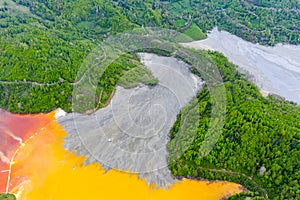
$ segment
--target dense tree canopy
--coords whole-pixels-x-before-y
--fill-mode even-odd
[[[226,120],[220,137],[211,152],[206,156],[202,158],[200,148],[208,129],[211,117],[211,108],[212,104],[208,90],[205,88],[197,97],[199,109],[201,115],[198,126],[192,125],[181,134],[179,127],[182,118],[178,118],[170,134],[171,138],[169,145],[170,156],[169,158],[170,168],[173,174],[180,177],[183,176],[204,178],[214,180],[228,180],[240,183],[251,191],[265,198],[276,199],[300,199],[300,192],[299,178],[300,173],[298,157],[300,156],[300,148],[299,144],[300,134],[300,109],[296,104],[270,96],[264,98],[259,92],[257,88],[235,69],[234,65],[228,62],[226,58],[219,53],[214,53],[210,52],[209,54],[222,73],[227,94],[226,101]],[[176,154],[179,148],[186,140],[184,136],[189,137],[188,131],[192,131],[197,130],[197,134],[189,148],[178,158]],[[176,141],[176,134],[184,135],[180,141]]]
[[[13,112],[42,112],[51,110],[59,106],[70,112],[71,98],[71,92],[76,82],[77,72],[87,55],[105,38],[112,34],[129,30],[135,27],[148,26],[157,26],[175,29],[185,33],[193,39],[202,39],[206,37],[206,31],[217,25],[222,29],[238,35],[249,41],[273,45],[278,42],[299,43],[299,3],[293,0],[285,1],[207,1],[198,0],[170,1],[157,1],[151,0],[143,1],[129,0],[119,1],[115,0],[107,1],[99,0],[87,1],[77,0],[73,1],[61,0],[57,1],[47,0],[5,0],[0,6],[0,93],[1,97],[0,102],[1,107]],[[131,60],[124,60],[113,66],[109,75],[114,77],[113,72],[122,73],[129,69],[114,69],[124,65],[130,66]],[[111,85],[107,87],[102,100],[108,99],[114,87],[112,83],[116,81],[110,81]]]
[[[12,112],[22,113],[47,112],[59,107],[71,112],[72,92],[74,87],[80,79],[77,75],[78,70],[86,57],[98,44],[110,35],[143,26],[156,26],[174,29],[184,33],[197,40],[206,37],[206,32],[216,26],[252,42],[273,45],[280,42],[294,44],[300,44],[300,21],[299,0],[275,0],[267,1],[245,0],[224,1],[184,0],[159,1],[149,0],[94,0],[90,1],[76,0],[72,1],[64,0],[5,0],[0,6],[0,107]],[[274,199],[300,199],[299,170],[300,109],[293,103],[270,96],[266,98],[262,97],[256,87],[248,81],[221,54],[209,52],[206,56],[212,59],[222,73],[227,94],[227,110],[225,123],[222,134],[214,148],[209,155],[203,158],[199,158],[199,149],[208,127],[212,102],[207,87],[197,97],[201,117],[198,126],[192,126],[191,130],[197,130],[197,136],[188,150],[177,160],[174,142],[180,121],[180,116],[170,134],[171,140],[169,144],[170,156],[170,169],[175,176],[227,180],[240,183],[249,189],[252,193],[236,196],[231,199],[243,199],[246,195]],[[138,58],[134,55],[127,54],[117,60],[108,67],[102,79],[97,81],[97,91],[94,103],[96,108],[106,106],[117,83],[125,87],[132,87],[141,82],[151,85],[156,83],[155,78],[141,66]]]

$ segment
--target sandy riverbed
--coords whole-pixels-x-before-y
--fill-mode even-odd
[[[277,94],[289,100],[296,102],[300,105],[300,45],[297,46],[293,45],[285,45],[279,44],[273,47],[268,47],[248,42],[240,38],[225,31],[219,31],[215,27],[208,35],[208,39],[183,44],[183,46],[198,49],[207,49],[221,52],[233,63],[238,65],[238,68],[241,72],[250,74],[250,79],[256,84],[264,95],[271,93]]]

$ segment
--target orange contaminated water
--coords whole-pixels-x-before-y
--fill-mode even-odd
[[[15,152],[21,144],[25,141],[32,135],[36,133],[43,127],[50,123],[53,118],[48,115],[43,114],[29,115],[18,115],[10,113],[0,108],[0,192],[5,191],[7,182],[9,166],[11,160]],[[15,179],[14,181],[16,184],[19,180]]]
[[[83,164],[85,158],[77,156],[73,153],[66,151],[62,146],[66,133],[56,121],[54,116],[55,112],[47,114],[32,116],[27,115],[21,116],[5,113],[7,117],[1,121],[15,119],[22,120],[17,123],[19,127],[21,122],[25,124],[18,128],[11,128],[10,126],[1,124],[2,128],[9,129],[16,134],[20,132],[24,133],[25,143],[20,146],[15,145],[12,149],[12,152],[19,148],[14,159],[11,172],[9,191],[17,195],[19,200],[27,199],[30,200],[53,200],[118,199],[128,199],[132,200],[137,199],[141,200],[154,199],[161,199],[165,200],[170,199],[192,199],[215,200],[220,199],[225,196],[229,196],[243,191],[240,185],[228,182],[214,182],[207,184],[209,182],[184,179],[180,182],[176,183],[167,190],[163,189],[157,189],[148,186],[144,180],[138,179],[137,174],[131,174],[114,170],[105,172],[100,165],[95,163],[87,166]],[[26,118],[34,119],[33,123],[25,121]],[[7,153],[8,157],[13,153]],[[0,173],[0,177],[6,177]],[[17,122],[11,124],[13,127]],[[4,191],[2,186],[0,191]]]

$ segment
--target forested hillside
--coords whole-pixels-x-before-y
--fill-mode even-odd
[[[170,154],[169,161],[171,171],[174,175],[179,177],[204,178],[212,180],[226,180],[240,183],[254,193],[248,194],[248,196],[259,196],[270,199],[300,199],[300,187],[299,183],[300,177],[299,161],[300,151],[299,141],[300,137],[300,108],[293,103],[279,99],[270,96],[266,98],[262,97],[257,87],[245,79],[226,58],[219,53],[209,53],[209,55],[219,68],[222,74],[227,93],[226,102],[226,120],[220,137],[213,149],[208,155],[202,158],[201,146],[207,133],[211,117],[211,110],[212,104],[208,90],[205,88],[197,97],[200,115],[199,126],[191,125],[183,130],[192,132],[196,130],[197,134],[189,148],[179,157],[176,156],[179,149],[187,141],[190,134],[187,132],[182,133],[179,128],[181,120],[179,117],[171,132],[171,139],[168,146]],[[177,134],[181,135],[180,140],[176,139]],[[245,196],[240,195],[239,199],[244,199]]]
[[[222,30],[225,30],[254,43],[258,42],[262,44],[273,45],[280,42],[284,43],[299,44],[300,40],[299,36],[300,32],[300,3],[296,0],[278,0],[266,1],[244,0],[225,1],[213,0],[209,1],[205,0],[173,0],[169,1],[165,0],[161,1],[147,0],[148,1],[138,0],[114,0],[121,10],[123,15],[127,17],[133,22],[139,25],[154,26],[160,25],[164,27],[175,29],[179,31],[184,32],[196,39],[200,39],[204,37],[206,32],[217,26]]]
[[[180,25],[185,29],[194,23],[198,25],[203,32],[209,31],[215,26],[217,25],[219,29],[227,31],[251,42],[272,45],[281,42],[283,43],[300,44],[300,3],[296,0],[274,0],[268,1],[246,0],[235,0],[231,1],[227,0],[223,1],[215,0],[208,1],[204,0],[176,0],[174,1],[163,1],[164,8],[168,21],[174,26]]]
[[[69,112],[71,111],[72,95],[73,87],[77,85],[80,77],[76,78],[78,70],[86,57],[97,45],[95,40],[101,41],[105,35],[109,30],[119,31],[119,23],[116,30],[112,26],[114,19],[110,17],[112,15],[121,16],[109,6],[107,12],[108,16],[103,17],[103,23],[98,21],[101,32],[95,32],[97,30],[94,26],[87,29],[95,31],[93,32],[85,31],[78,22],[83,19],[95,21],[91,16],[86,16],[82,13],[78,15],[80,19],[73,16],[74,9],[85,12],[87,15],[91,15],[88,4],[81,2],[82,6],[70,2],[67,6],[66,13],[61,13],[56,7],[56,3],[53,9],[49,9],[44,3],[30,3],[22,0],[23,6],[17,6],[12,2],[4,2],[0,14],[0,61],[0,107],[12,112],[25,113],[30,113],[45,112],[60,107]],[[98,91],[101,95],[99,99],[95,99],[95,104],[98,109],[104,106],[111,95],[115,85],[125,72],[136,67],[140,68],[141,66],[137,57],[133,55],[127,55],[117,60],[109,66],[105,73],[104,79],[98,86]],[[36,6],[36,9],[32,8],[32,4]],[[104,23],[108,28],[104,29]],[[95,34],[99,38],[93,38]],[[24,5],[29,6],[28,10]],[[121,20],[125,23],[126,19]],[[54,15],[50,15],[53,11]]]
[[[217,25],[221,28],[252,42],[258,42],[271,45],[280,42],[299,44],[299,29],[300,25],[299,4],[295,1],[217,1],[187,0],[181,1],[125,0],[121,1],[113,0],[108,1],[100,0],[87,1],[77,0],[73,1],[61,0],[54,1],[50,0],[4,0],[0,5],[0,86],[1,101],[0,106],[12,112],[24,113],[29,112],[44,112],[60,107],[71,112],[71,92],[76,82],[77,71],[88,53],[98,45],[102,40],[110,35],[143,26],[156,26],[175,29],[186,34],[194,39],[202,39],[206,37],[206,32]],[[103,100],[108,99],[113,86],[108,86]],[[134,64],[129,60],[123,60],[118,63],[130,65]],[[122,74],[127,70],[123,69]]]
[[[151,0],[93,0],[89,1],[79,0],[2,0],[0,6],[0,107],[12,112],[25,113],[47,112],[60,107],[69,112],[71,108],[73,87],[78,84],[77,72],[87,55],[102,41],[110,35],[144,26],[155,26],[178,30],[197,40],[205,38],[206,32],[216,26],[254,43],[273,45],[279,43],[300,44],[300,5],[298,0],[275,0],[267,1],[245,0],[224,1],[184,0],[157,1]],[[179,118],[172,129],[169,147],[170,153],[170,168],[174,176],[226,180],[240,183],[254,193],[246,195],[275,199],[300,199],[299,143],[300,135],[300,108],[293,103],[271,97],[265,98],[261,96],[257,88],[236,71],[234,65],[228,62],[225,57],[218,53],[208,53],[207,56],[211,58],[222,72],[227,94],[227,108],[226,119],[222,134],[211,153],[200,160],[199,148],[206,133],[210,117],[211,102],[208,90],[204,89],[197,97],[201,114],[200,127],[194,126],[190,129],[197,129],[197,137],[187,151],[177,161],[174,139],[178,133]],[[128,54],[120,58],[110,65],[98,85],[97,93],[98,97],[95,101],[95,107],[100,108],[106,106],[117,83],[127,87],[134,87],[139,81],[150,85],[156,83],[155,78],[141,67],[139,60],[135,55]],[[138,70],[120,80],[124,74],[134,68]],[[149,79],[143,80],[139,75],[146,75]],[[236,196],[235,199],[244,198]]]

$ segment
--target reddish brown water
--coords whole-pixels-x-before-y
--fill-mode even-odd
[[[22,142],[26,141],[29,137],[51,122],[51,118],[47,115],[43,114],[33,115],[18,115],[10,113],[4,110],[0,109],[0,191],[5,191],[7,182],[8,175],[9,165],[14,154]],[[15,180],[16,184],[19,181]]]
[[[17,115],[8,113],[2,110],[1,113],[1,151],[5,156],[1,162],[1,169],[9,169],[9,165],[5,160],[6,157],[10,161],[14,157],[11,171],[10,178],[9,192],[17,194],[19,200],[27,199],[30,200],[62,200],[103,199],[145,199],[154,200],[161,199],[165,200],[170,199],[196,199],[215,200],[241,192],[242,188],[238,184],[227,182],[213,182],[209,184],[205,181],[198,181],[185,179],[171,186],[169,190],[161,189],[155,189],[153,186],[149,187],[144,180],[138,179],[137,173],[130,175],[129,173],[112,170],[105,172],[101,166],[96,163],[86,166],[83,163],[85,158],[76,156],[72,153],[65,150],[62,146],[66,133],[56,121],[54,117],[55,112],[47,114],[33,115]],[[0,177],[1,183],[0,192],[4,192],[7,181],[7,172],[2,172]],[[23,140],[21,146],[19,138]]]

